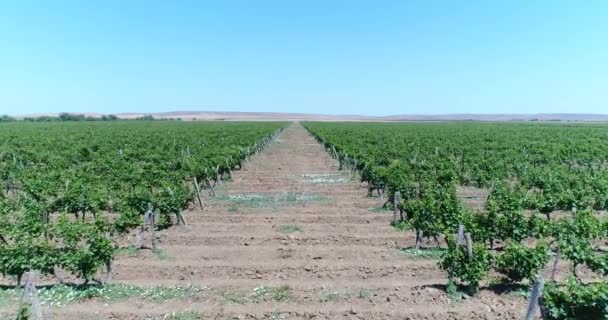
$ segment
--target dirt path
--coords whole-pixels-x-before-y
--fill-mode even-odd
[[[161,232],[162,255],[143,254],[120,257],[114,268],[114,282],[146,286],[195,285],[198,291],[172,299],[156,301],[150,299],[134,298],[114,303],[91,301],[70,305],[61,309],[59,319],[196,319],[199,313],[210,319],[517,319],[522,317],[524,300],[513,295],[498,295],[484,290],[478,298],[471,298],[452,304],[444,291],[446,276],[437,266],[436,260],[415,259],[402,253],[398,249],[413,244],[413,235],[397,231],[389,226],[392,213],[370,209],[381,206],[381,199],[366,197],[366,188],[356,181],[349,181],[349,174],[337,170],[336,163],[298,123],[292,125],[266,150],[233,174],[233,180],[220,187],[216,198],[205,198],[208,206],[204,211],[192,210],[185,214],[190,226]],[[190,311],[170,318],[171,312]]]

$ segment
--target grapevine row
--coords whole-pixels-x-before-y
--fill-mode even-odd
[[[531,285],[539,275],[549,279],[540,303],[546,319],[606,319],[608,315],[608,249],[608,221],[605,211],[608,207],[608,144],[605,139],[608,126],[601,124],[433,123],[384,124],[378,123],[304,123],[306,127],[340,163],[340,167],[359,171],[362,180],[368,183],[369,193],[387,194],[387,205],[394,204],[396,213],[394,223],[407,225],[415,231],[417,248],[426,237],[447,248],[439,264],[449,275],[448,291],[455,292],[459,286],[470,294],[475,294],[491,274],[499,274],[506,285]],[[475,210],[464,205],[459,190],[463,186],[474,187],[488,192],[483,210]],[[569,272],[556,272],[563,264],[569,265]]]
[[[59,268],[89,282],[105,264],[109,269],[116,250],[116,238],[138,227],[144,227],[146,214],[154,213],[153,229],[165,228],[175,223],[185,223],[182,213],[199,195],[202,189],[210,188],[230,175],[230,171],[238,169],[247,158],[261,150],[283,127],[284,123],[266,123],[174,122],[168,121],[146,122],[119,121],[104,123],[9,123],[0,125],[0,182],[0,273],[17,277],[18,282],[25,272],[36,270],[44,274],[56,274]]]

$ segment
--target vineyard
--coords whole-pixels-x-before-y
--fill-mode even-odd
[[[151,232],[177,224],[187,224],[182,212],[198,198],[198,205],[203,206],[199,195],[202,189],[212,189],[220,180],[228,178],[231,171],[240,167],[247,158],[261,150],[282,127],[282,123],[237,123],[113,122],[109,123],[76,123],[52,124],[11,123],[0,126],[0,178],[2,185],[0,196],[0,270],[4,276],[13,276],[19,284],[24,273],[35,270],[45,275],[52,275],[58,267],[87,282],[93,280],[103,266],[107,267],[108,277],[111,278],[111,265],[117,248],[116,239],[136,228],[151,227]],[[143,237],[137,245],[142,248],[151,245],[143,243]]]
[[[465,319],[524,319],[530,305],[532,318],[542,314],[544,319],[608,319],[608,126],[600,124],[528,123],[362,123],[196,122],[130,121],[28,123],[14,122],[0,124],[0,273],[0,319],[110,319],[183,320],[206,319],[409,319],[442,320]]]
[[[412,230],[418,250],[425,239],[432,239],[437,246],[445,246],[439,265],[448,275],[447,291],[456,295],[460,290],[474,296],[490,275],[498,274],[505,286],[536,284],[537,291],[545,278],[546,284],[540,299],[540,307],[545,319],[608,319],[608,220],[606,214],[608,206],[608,128],[604,125],[512,124],[445,123],[437,124],[305,123],[306,127],[339,162],[341,168],[359,171],[362,181],[368,182],[368,196],[387,194],[386,206],[394,208],[393,224],[398,228]],[[458,191],[463,185],[488,190],[483,208],[476,210],[465,206]]]

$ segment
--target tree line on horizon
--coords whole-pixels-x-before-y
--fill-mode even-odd
[[[117,116],[112,114],[108,115],[103,115],[100,117],[95,117],[87,116],[83,114],[60,113],[58,116],[49,116],[29,117],[25,117],[21,119],[13,117],[8,115],[4,115],[0,116],[0,123],[7,122],[15,122],[19,121],[30,122],[57,122],[80,121],[106,121],[129,120],[127,119],[122,119]],[[155,118],[151,115],[146,115],[139,117],[135,118],[134,120],[160,120]],[[175,119],[167,119],[170,120],[182,120],[179,118]]]

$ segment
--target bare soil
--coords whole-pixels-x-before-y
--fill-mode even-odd
[[[94,300],[72,304],[51,310],[53,319],[195,319],[171,317],[172,312],[190,311],[210,319],[520,319],[525,313],[526,299],[511,293],[500,293],[484,287],[478,296],[451,302],[445,291],[448,275],[437,267],[437,260],[408,257],[398,249],[414,245],[413,232],[400,232],[391,227],[392,212],[372,209],[380,207],[385,200],[367,197],[366,187],[355,179],[346,182],[342,179],[318,183],[304,179],[304,175],[325,174],[332,177],[349,177],[349,173],[338,171],[336,163],[314,139],[296,122],[285,130],[277,140],[238,171],[233,172],[231,180],[218,188],[216,198],[205,195],[206,208],[186,211],[187,227],[176,227],[160,232],[160,246],[166,256],[162,259],[149,253],[119,257],[114,266],[114,282],[142,286],[192,284],[206,288],[199,295],[161,301],[133,298],[116,303]],[[250,195],[267,196],[286,193],[311,198],[301,201],[287,197],[286,201],[249,203],[229,200]],[[284,289],[286,296],[254,297],[261,286]]]

